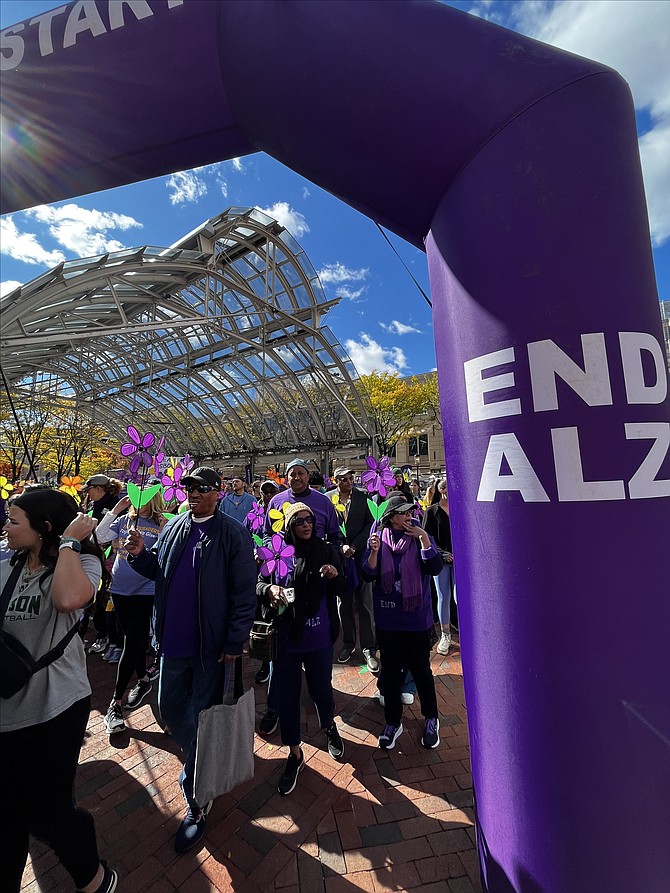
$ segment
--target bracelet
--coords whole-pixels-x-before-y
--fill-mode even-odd
[[[61,537],[61,539],[59,547],[59,551],[64,548],[70,549],[78,553],[81,553],[81,543],[78,538],[72,537]]]

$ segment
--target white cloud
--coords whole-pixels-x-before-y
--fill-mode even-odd
[[[406,356],[400,347],[384,348],[366,333],[361,333],[359,342],[349,339],[345,342],[345,348],[359,374],[364,375],[374,371],[383,372],[400,372],[408,366]]]
[[[360,302],[360,298],[367,290],[367,285],[357,289],[353,289],[347,286],[341,286],[337,291],[338,297],[344,298],[353,302]]]
[[[197,202],[199,198],[207,194],[207,186],[204,180],[196,174],[198,169],[174,173],[166,181],[166,187],[171,191],[169,197],[171,204],[180,204],[186,202]]]
[[[420,330],[411,326],[403,324],[396,320],[392,320],[391,324],[381,323],[379,324],[384,330],[393,334],[402,335],[414,333],[420,333]]]
[[[369,275],[369,268],[361,268],[357,270],[346,267],[344,264],[338,262],[333,264],[326,264],[318,274],[322,283],[337,283],[353,281],[362,281]]]
[[[668,43],[668,20],[670,6],[666,0],[563,0],[552,4],[535,0],[516,3],[510,10],[514,26],[524,33],[566,50],[601,62],[617,70],[630,85],[636,108],[649,110],[653,127],[639,139],[652,237],[658,246],[670,236],[670,173],[667,159],[670,155],[670,67],[667,63],[670,47]]]
[[[276,202],[273,206],[266,208],[257,208],[262,212],[275,219],[291,233],[296,238],[300,238],[306,233],[311,231],[304,216],[300,213],[292,209],[287,202]]]
[[[309,197],[311,193],[307,187],[303,186],[302,189],[302,196],[305,200]]]
[[[231,161],[233,167],[235,171],[240,172],[244,171],[244,165],[239,157],[234,157]]]
[[[67,259],[64,253],[57,250],[49,251],[38,243],[36,233],[19,232],[13,217],[0,218],[0,249],[3,254],[25,263],[52,267]]]
[[[23,283],[17,281],[11,280],[7,280],[0,283],[0,297],[7,295],[23,284]]]
[[[133,228],[141,228],[142,224],[132,217],[114,212],[105,212],[94,209],[85,209],[71,203],[61,207],[39,206],[26,212],[27,216],[47,225],[49,233],[53,239],[75,256],[84,257],[122,250],[127,246],[116,238],[110,238],[107,233],[119,230],[123,231]]]

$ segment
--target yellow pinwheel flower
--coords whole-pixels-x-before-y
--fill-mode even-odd
[[[340,502],[334,502],[334,507],[336,511],[344,515],[346,510],[344,505]]]
[[[273,533],[279,533],[283,529],[285,522],[284,512],[277,509],[270,509],[268,514],[271,521],[271,525]]]
[[[83,485],[83,479],[78,475],[71,477],[64,475],[61,478],[61,485],[58,489],[61,491],[65,492],[74,497],[75,497],[81,492]]]
[[[14,490],[14,486],[10,484],[8,480],[4,475],[0,475],[0,498],[7,499],[12,491]]]

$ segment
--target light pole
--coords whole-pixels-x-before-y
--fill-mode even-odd
[[[416,476],[416,480],[418,486],[419,484],[420,487],[419,476],[420,456],[418,454],[415,456]]]

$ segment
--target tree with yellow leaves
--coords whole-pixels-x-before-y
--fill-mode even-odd
[[[425,412],[427,408],[426,384],[416,378],[403,378],[397,373],[373,372],[359,378],[356,384],[369,416],[374,425],[374,434],[373,455],[386,455],[399,439],[413,433],[415,426],[415,417]]]

